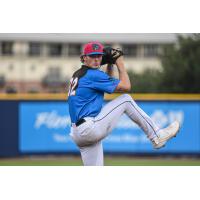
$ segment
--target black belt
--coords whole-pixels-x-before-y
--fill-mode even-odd
[[[76,122],[76,126],[78,126],[87,121],[83,118],[81,119]]]

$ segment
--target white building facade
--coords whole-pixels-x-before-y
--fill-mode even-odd
[[[126,68],[139,73],[148,68],[158,69],[162,68],[159,55],[162,50],[163,45],[168,45],[175,44],[177,40],[177,35],[175,34],[129,34],[82,34],[78,33],[74,34],[16,34],[4,34],[0,34],[0,92],[64,92],[63,88],[66,87],[66,81],[70,78],[74,71],[80,67],[80,57],[82,45],[90,41],[99,41],[106,45],[122,48],[125,54]]]

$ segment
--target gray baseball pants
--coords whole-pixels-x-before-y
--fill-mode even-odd
[[[136,103],[131,96],[127,94],[124,94],[111,101],[104,106],[99,114],[95,117],[89,117],[83,118],[87,121],[77,127],[73,124],[71,128],[71,132],[70,135],[74,141],[79,147],[83,163],[86,166],[104,166],[104,159],[102,141],[114,129],[122,114],[127,114],[130,119],[134,122],[139,125],[139,126],[144,132],[150,140],[158,135],[155,135],[159,129],[158,127],[152,120]]]

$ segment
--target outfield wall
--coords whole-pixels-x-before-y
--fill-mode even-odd
[[[70,128],[70,120],[67,101],[64,99],[65,95],[56,95],[52,96],[48,94],[46,96],[36,95],[22,95],[0,96],[0,156],[15,156],[27,154],[54,153],[78,153],[78,149],[69,136]],[[141,108],[145,110],[160,127],[164,127],[176,119],[180,121],[182,125],[179,135],[168,143],[166,147],[160,150],[153,150],[151,145],[145,135],[138,126],[134,123],[125,115],[122,116],[116,127],[109,136],[103,141],[105,153],[160,153],[170,153],[186,154],[184,153],[200,154],[200,100],[199,95],[174,95],[170,94],[156,95],[150,94],[146,95],[138,94],[133,96],[134,98]],[[105,99],[108,101],[116,97],[116,95],[108,95]]]

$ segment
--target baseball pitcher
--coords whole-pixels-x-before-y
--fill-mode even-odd
[[[80,150],[82,160],[84,165],[88,166],[102,166],[104,163],[104,159],[102,141],[105,137],[109,135],[116,125],[121,116],[125,113],[132,121],[138,124],[152,143],[153,147],[156,149],[163,148],[167,141],[176,135],[180,127],[179,121],[176,121],[164,129],[160,129],[144,111],[139,107],[131,96],[125,93],[130,91],[131,87],[130,81],[124,64],[123,53],[121,50],[108,47],[104,48],[102,44],[98,42],[88,42],[83,48],[81,59],[82,64],[80,69],[75,72],[71,79],[68,94],[69,111],[71,120],[71,131],[70,135],[79,148]],[[120,96],[103,106],[104,93],[113,93],[116,92],[120,92],[124,93]],[[113,65],[114,63],[117,67],[119,75],[119,79],[112,77],[113,71]],[[107,69],[106,73],[99,70],[101,65],[107,64]]]

